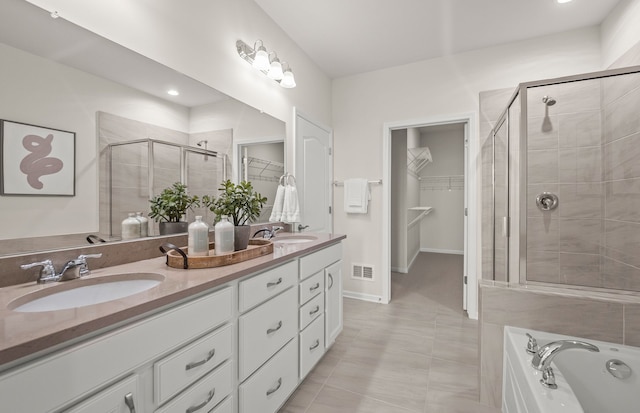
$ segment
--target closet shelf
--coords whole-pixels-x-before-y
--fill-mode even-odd
[[[431,153],[428,147],[418,147],[416,148],[409,148],[407,151],[407,167],[410,172],[417,174],[429,163],[433,162],[432,158]]]
[[[247,173],[250,180],[277,181],[284,171],[284,164],[280,162],[262,159],[254,157],[246,157],[244,160]]]
[[[417,206],[419,207],[415,207],[407,208],[411,211],[416,211],[421,213],[407,225],[407,229],[412,227],[420,221],[433,210],[433,207],[425,207]]]

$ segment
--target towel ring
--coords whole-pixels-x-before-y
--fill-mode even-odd
[[[290,181],[289,178],[293,179],[293,186],[296,186],[296,181],[295,177],[292,174],[286,173],[279,178],[279,185],[284,186],[286,183],[286,185],[290,185]]]

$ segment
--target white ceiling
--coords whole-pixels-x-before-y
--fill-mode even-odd
[[[335,78],[477,49],[600,24],[620,0],[577,0],[559,5],[556,0],[255,0],[258,5],[289,35],[329,77]],[[269,49],[269,39],[263,39]]]

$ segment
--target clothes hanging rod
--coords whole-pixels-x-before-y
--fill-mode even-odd
[[[369,180],[368,183],[371,184],[382,184],[382,179],[377,179],[379,180]],[[344,186],[344,181],[338,181],[336,180],[332,183],[336,186]]]

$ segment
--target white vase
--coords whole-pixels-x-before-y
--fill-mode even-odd
[[[188,256],[209,256],[209,227],[206,223],[202,221],[202,216],[196,216],[194,222],[189,225],[188,230]]]

